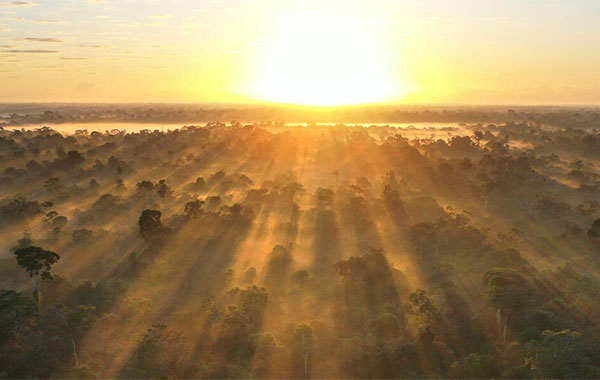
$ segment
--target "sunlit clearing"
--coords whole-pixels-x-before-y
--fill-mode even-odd
[[[324,12],[295,14],[287,20],[281,33],[267,45],[253,92],[260,99],[275,102],[314,105],[342,105],[384,101],[391,95],[392,87],[381,52],[376,42],[361,28],[361,24],[350,19]]]

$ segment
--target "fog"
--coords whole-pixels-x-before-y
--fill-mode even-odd
[[[600,376],[600,260],[600,170],[600,117],[595,109],[453,109],[384,111],[411,120],[335,122],[255,122],[264,112],[245,121],[181,124],[102,122],[73,123],[70,116],[41,128],[31,127],[31,119],[45,120],[37,110],[16,112],[0,131],[0,320],[0,378],[494,378],[579,378]],[[102,109],[94,109],[95,118],[105,119]],[[85,112],[66,110],[66,116]]]

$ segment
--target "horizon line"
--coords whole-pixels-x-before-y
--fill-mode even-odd
[[[520,104],[516,103],[447,103],[367,103],[340,105],[317,105],[286,103],[260,102],[180,102],[158,101],[0,101],[0,106],[21,105],[77,105],[81,106],[88,105],[172,105],[201,106],[229,106],[277,108],[298,108],[331,109],[366,108],[373,107],[381,108],[392,107],[444,107],[455,108],[462,107],[479,108],[490,107],[523,108],[539,107],[558,108],[565,108],[586,107],[593,108],[600,107],[600,102],[596,103],[524,103]]]

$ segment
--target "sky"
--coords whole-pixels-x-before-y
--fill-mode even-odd
[[[38,0],[0,1],[0,101],[157,102],[230,103],[274,102],[328,105],[369,103],[428,104],[600,104],[600,0],[428,0]]]

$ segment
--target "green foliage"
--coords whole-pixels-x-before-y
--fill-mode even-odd
[[[592,350],[586,343],[581,333],[569,330],[557,331],[552,331],[548,330],[543,332],[541,341],[532,341],[527,345],[528,359],[532,364],[533,370],[537,377],[546,378],[597,378],[600,374],[600,368],[598,368],[599,351],[597,346]]]
[[[72,240],[73,242],[77,244],[84,243],[88,241],[93,237],[93,233],[91,230],[83,228],[83,229],[74,230],[71,234]]]
[[[162,324],[157,324],[149,328],[139,343],[134,353],[123,369],[122,376],[128,378],[142,379],[153,378],[168,378],[173,376],[177,377],[177,373],[182,373],[183,366],[185,362],[185,338],[180,334],[174,331],[168,330],[166,325]]]
[[[313,346],[314,342],[313,331],[311,327],[305,324],[303,324],[294,328],[293,334],[292,353],[292,378],[303,378],[305,379],[310,378],[310,361],[312,358]]]
[[[521,311],[531,299],[532,293],[530,286],[526,279],[516,271],[509,269],[494,269],[486,273],[484,278],[487,285],[486,294],[486,298],[495,308],[511,312]]]
[[[36,235],[5,243],[16,256],[0,259],[0,280],[13,290],[0,291],[0,378],[600,378],[600,287],[597,250],[600,227],[596,168],[583,158],[569,163],[564,158],[583,151],[594,159],[599,156],[600,132],[582,129],[540,127],[533,124],[468,125],[409,136],[413,128],[319,126],[282,128],[279,123],[245,126],[236,122],[230,127],[217,123],[167,132],[126,133],[119,131],[65,136],[48,130],[0,130],[0,162],[15,166],[0,168],[0,186],[8,198],[0,201],[0,224],[8,227],[6,237],[26,228]],[[44,291],[44,305],[27,294],[30,285],[20,266],[37,278],[37,295]],[[40,241],[48,248],[61,250],[65,278],[56,272],[57,254],[31,246]],[[119,191],[119,196],[98,193],[100,183]],[[579,184],[579,189],[559,184],[562,176]],[[532,150],[514,149],[511,141],[533,145]],[[133,189],[113,186],[138,183],[140,176],[151,176]],[[473,136],[452,137],[460,130],[476,131]],[[26,197],[48,197],[50,201],[27,201]],[[579,226],[591,226],[586,240]],[[138,227],[145,244],[135,239]],[[273,251],[260,251],[265,244]]]
[[[293,263],[293,258],[288,249],[280,245],[276,245],[269,255],[268,260],[265,277],[265,280],[268,285],[274,288],[284,285],[292,267]]]
[[[21,331],[24,326],[29,324],[30,320],[35,314],[36,310],[32,299],[24,297],[20,293],[10,290],[4,290],[0,290],[0,347],[11,338],[16,338],[16,335]]]
[[[85,365],[80,365],[78,366],[74,366],[69,368],[61,374],[60,378],[69,379],[79,379],[83,380],[88,379],[95,379],[99,378],[96,372],[92,370],[92,369]]]
[[[306,285],[309,279],[310,275],[308,271],[306,270],[295,271],[291,276],[291,279],[294,284],[299,287],[302,287]]]
[[[29,246],[29,247],[17,249],[14,253],[16,257],[18,265],[24,268],[31,278],[32,277],[40,275],[41,279],[52,279],[52,276],[50,272],[52,265],[56,263],[60,259],[59,255],[55,253],[36,246]]]
[[[401,323],[396,315],[389,313],[382,313],[375,318],[370,321],[370,327],[374,335],[376,336],[388,338],[397,338],[401,333],[402,329]]]
[[[263,315],[268,302],[268,295],[265,289],[252,286],[250,288],[240,291],[238,304],[243,310],[248,319],[249,324],[253,329],[257,330],[261,327]]]
[[[528,366],[524,365],[522,365],[512,368],[511,368],[505,372],[502,376],[502,378],[509,379],[532,379],[533,375],[531,370]]]
[[[94,285],[91,281],[86,281],[77,287],[73,296],[74,302],[76,305],[87,306],[92,306],[98,309],[104,309],[110,301],[116,291],[112,292],[103,285],[99,284]]]
[[[498,364],[495,358],[490,355],[485,355],[476,353],[472,353],[459,361],[453,363],[450,372],[452,378],[467,379],[476,379],[497,378],[499,375]]]
[[[148,241],[157,241],[163,237],[168,230],[163,226],[161,219],[162,212],[155,210],[145,209],[142,213],[138,221],[139,230],[142,237]]]
[[[191,218],[195,218],[199,216],[202,212],[201,208],[204,203],[204,201],[196,200],[195,201],[191,201],[186,203],[184,207],[184,211],[185,215]]]

